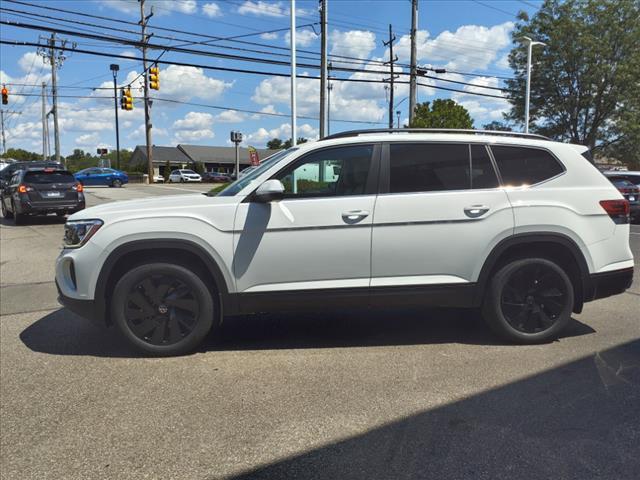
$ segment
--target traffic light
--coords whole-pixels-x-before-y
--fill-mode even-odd
[[[124,110],[133,110],[133,99],[131,93],[130,87],[127,87],[126,91],[124,88],[121,91],[121,108]]]
[[[155,66],[149,68],[149,88],[156,90],[159,90],[159,68]]]
[[[7,88],[3,85],[2,90],[2,103],[3,105],[7,105],[8,103],[8,92]]]

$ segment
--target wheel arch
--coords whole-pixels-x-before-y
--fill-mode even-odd
[[[480,306],[483,300],[486,289],[493,273],[508,261],[521,258],[540,256],[555,261],[566,270],[574,286],[575,294],[573,311],[577,314],[581,312],[584,303],[589,296],[590,288],[590,277],[588,265],[584,255],[574,240],[563,234],[549,232],[551,233],[528,233],[515,235],[501,241],[495,246],[486,259],[478,277],[478,287],[474,304]]]
[[[189,266],[200,272],[211,285],[213,295],[219,296],[219,303],[221,307],[220,318],[224,309],[224,300],[229,298],[229,288],[223,272],[217,262],[203,247],[192,241],[181,239],[147,239],[143,240],[134,240],[120,245],[111,252],[103,264],[96,282],[94,298],[97,304],[97,310],[103,312],[105,323],[110,326],[111,322],[109,305],[114,286],[124,273],[134,266],[153,261],[166,261]]]

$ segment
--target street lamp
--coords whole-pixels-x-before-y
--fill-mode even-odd
[[[113,75],[114,97],[115,119],[116,141],[116,169],[119,170],[120,168],[120,158],[119,135],[119,122],[118,118],[117,83],[117,73],[119,70],[119,64],[111,64],[110,69]]]
[[[397,110],[396,112],[397,118],[397,128],[400,129],[400,122],[401,110]]]
[[[535,45],[547,45],[542,42],[534,41],[529,37],[524,36],[520,38],[528,43],[527,68],[526,86],[525,107],[525,133],[529,133],[529,120],[530,98],[530,90],[531,68],[532,47]]]

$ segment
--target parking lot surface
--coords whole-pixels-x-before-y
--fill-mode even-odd
[[[625,294],[587,304],[561,339],[548,345],[517,346],[500,343],[485,327],[476,313],[456,310],[351,312],[327,315],[238,317],[226,321],[219,334],[198,352],[185,357],[162,359],[142,358],[126,346],[115,330],[99,329],[57,305],[52,269],[62,240],[62,222],[49,217],[17,227],[3,219],[0,228],[0,420],[1,478],[129,479],[302,478],[412,479],[417,478],[636,479],[640,468],[640,226],[633,226],[630,241],[636,260],[635,284]],[[123,189],[87,188],[88,206],[110,201],[208,190],[211,185],[128,185]]]

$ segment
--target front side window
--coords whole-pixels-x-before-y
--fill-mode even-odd
[[[513,186],[532,185],[547,180],[560,174],[565,170],[559,163],[549,152],[541,149],[511,146],[492,146],[491,149],[495,158],[497,166],[505,186]]]
[[[373,145],[357,145],[325,149],[311,153],[281,172],[275,177],[281,181],[285,187],[284,198],[301,198],[335,196],[362,195],[366,193],[366,188],[372,161]]]

